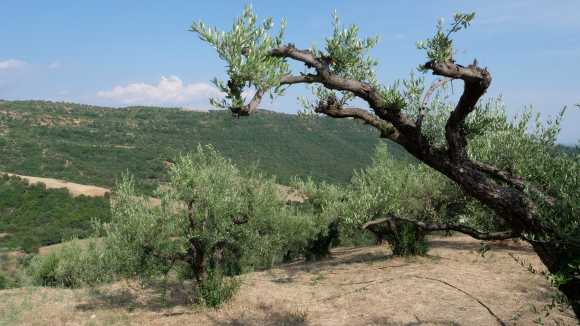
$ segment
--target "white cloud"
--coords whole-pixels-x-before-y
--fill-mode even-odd
[[[59,62],[55,62],[51,64],[51,66],[50,64],[48,68],[53,69],[59,69],[61,66]]]
[[[57,93],[60,95],[66,95],[70,93],[71,92],[67,89],[62,89]]]
[[[43,69],[43,67],[39,65],[33,64],[27,64],[26,62],[13,59],[8,60],[0,62],[0,85],[6,85],[17,80],[31,77],[38,71]]]
[[[27,64],[24,62],[19,60],[11,59],[6,61],[0,62],[0,69],[16,69],[25,67]]]
[[[99,91],[95,96],[101,98],[106,98],[114,100],[124,104],[159,105],[166,105],[187,104],[201,100],[206,101],[210,98],[223,98],[225,94],[221,92],[215,87],[209,84],[203,83],[190,84],[185,86],[180,78],[176,76],[172,76],[168,79],[162,76],[159,80],[157,86],[141,83],[133,83],[126,86],[117,86],[111,91]],[[253,96],[254,92],[252,91],[247,93],[243,93],[244,96]]]

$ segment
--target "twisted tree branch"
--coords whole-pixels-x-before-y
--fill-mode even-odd
[[[420,227],[425,231],[432,231],[451,230],[466,234],[476,239],[483,240],[500,240],[520,237],[522,232],[511,230],[500,232],[482,232],[467,226],[452,224],[453,223],[436,224],[426,223],[409,216],[401,215],[391,212],[388,217],[379,219],[365,223],[360,229],[365,229],[369,226],[386,222],[390,220],[403,220],[412,223],[418,227]]]
[[[153,256],[159,258],[170,261],[181,261],[189,263],[193,262],[193,257],[185,253],[173,253],[175,254],[164,253],[159,251],[150,244],[148,243],[143,245],[142,246],[142,247],[145,253]]]
[[[509,171],[505,171],[498,168],[494,166],[484,163],[476,161],[470,161],[470,164],[479,171],[488,174],[492,175],[497,178],[507,183],[516,189],[522,191],[526,188],[526,184],[522,177],[518,173]],[[532,184],[528,183],[527,186],[532,190],[542,197],[551,207],[554,207],[556,200],[555,198],[549,195],[542,189]]]
[[[336,96],[329,96],[326,102],[320,101],[317,108],[315,110],[316,113],[321,113],[334,118],[356,118],[362,120],[367,124],[373,126],[381,132],[381,138],[398,138],[399,134],[385,122],[375,116],[368,111],[360,108],[343,108],[340,104]]]
[[[466,118],[475,108],[478,101],[487,90],[492,80],[491,76],[486,70],[482,69],[477,66],[477,60],[471,65],[467,67],[456,65],[452,59],[448,59],[442,62],[437,63],[427,62],[425,68],[433,70],[433,74],[456,79],[461,79],[465,82],[464,91],[456,107],[451,113],[445,127],[447,141],[451,158],[455,164],[462,164],[467,157],[466,150],[466,137],[463,127]]]

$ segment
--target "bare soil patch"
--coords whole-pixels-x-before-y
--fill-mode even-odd
[[[6,173],[10,176],[18,176],[24,179],[28,179],[30,184],[42,182],[46,185],[47,189],[56,188],[68,188],[69,191],[74,197],[82,194],[86,196],[104,196],[106,192],[110,192],[112,190],[104,188],[93,186],[79,184],[65,181],[57,179],[37,177],[26,176],[9,173]]]
[[[181,108],[180,111],[188,111],[195,112],[210,113],[210,111],[208,110],[198,110],[183,108]]]
[[[277,187],[278,187],[278,191],[285,196],[287,201],[289,200],[292,201],[304,202],[305,198],[301,196],[298,190],[293,188],[292,187],[278,184]]]
[[[452,325],[532,325],[539,316],[529,311],[534,304],[539,310],[547,303],[554,292],[545,279],[531,275],[507,255],[513,253],[540,270],[543,266],[529,246],[508,242],[491,244],[492,250],[484,258],[474,252],[480,247],[479,242],[463,235],[450,238],[431,237],[432,249],[427,257],[393,258],[387,245],[355,248],[335,248],[331,258],[323,261],[307,262],[302,260],[281,264],[271,270],[245,274],[242,288],[233,300],[216,309],[203,308],[192,304],[191,284],[172,282],[166,303],[162,302],[149,284],[143,289],[121,282],[90,291],[86,289],[74,290],[33,287],[0,291],[0,319],[16,324],[39,325],[49,324],[72,325],[82,324],[191,325]],[[555,311],[546,319],[546,324],[554,326],[556,318],[570,325],[575,321],[571,310],[560,313]]]

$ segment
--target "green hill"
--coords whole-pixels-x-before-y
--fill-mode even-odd
[[[123,171],[127,170],[135,175],[141,192],[149,192],[165,179],[166,166],[180,154],[192,151],[199,144],[211,144],[224,155],[240,166],[246,166],[259,159],[259,170],[277,176],[277,182],[288,185],[292,177],[305,178],[311,175],[314,180],[342,184],[348,183],[354,170],[362,168],[371,163],[371,156],[379,140],[378,135],[370,127],[347,120],[340,120],[324,117],[312,117],[308,118],[262,110],[249,118],[231,119],[227,111],[219,110],[204,112],[173,108],[141,107],[111,108],[61,102],[39,101],[0,101],[0,171],[26,175],[56,178],[79,183],[112,188]],[[399,146],[390,142],[389,149],[397,158],[409,155]]]
[[[39,247],[59,243],[63,238],[68,239],[75,235],[81,238],[86,237],[91,226],[91,219],[95,219],[101,222],[108,222],[111,216],[110,209],[109,194],[104,197],[88,197],[81,195],[74,197],[70,194],[67,188],[47,189],[44,184],[29,184],[27,179],[22,179],[16,176],[10,177],[5,174],[0,176],[0,235],[0,248],[14,248],[19,247],[28,253],[37,251]]]

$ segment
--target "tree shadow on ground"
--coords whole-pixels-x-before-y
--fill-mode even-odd
[[[531,246],[528,246],[525,242],[516,243],[509,241],[493,241],[485,243],[491,247],[491,252],[495,251],[504,252],[516,252],[528,254],[535,255],[535,254]],[[463,242],[459,243],[447,241],[445,238],[435,239],[431,238],[429,241],[431,246],[431,250],[438,249],[467,250],[477,251],[483,246],[478,242],[471,242],[467,243]]]
[[[161,294],[151,289],[143,290],[127,288],[110,290],[105,286],[90,291],[83,303],[77,305],[76,309],[83,311],[92,311],[98,309],[114,309],[118,308],[125,309],[129,312],[136,310],[144,310],[160,312],[169,307],[182,306],[189,305],[197,301],[194,288],[176,281],[168,282],[166,297],[164,299]]]
[[[219,321],[215,318],[210,318],[211,323],[209,324],[216,325],[240,326],[261,325],[304,325],[308,323],[308,315],[296,312],[284,311],[273,311],[267,308],[263,309],[268,309],[265,316],[242,316],[224,321],[221,317]]]
[[[332,256],[324,259],[307,261],[302,259],[277,265],[276,268],[284,271],[286,275],[291,277],[301,272],[306,272],[315,275],[325,271],[332,270],[334,266],[355,264],[360,263],[371,263],[388,260],[395,258],[392,254],[376,253],[362,253],[350,255],[346,258],[341,258],[339,259]]]
[[[213,324],[218,325],[239,326],[262,325],[306,325],[312,322],[321,321],[315,316],[297,312],[287,311],[272,311],[270,307],[262,307],[266,315],[254,316],[241,316],[236,318],[232,318],[224,321],[221,317],[219,321],[217,318],[210,319]],[[430,325],[437,324],[437,325],[464,326],[452,320],[422,320],[415,316],[416,321],[408,322],[394,322],[391,318],[382,316],[362,316],[359,321],[353,324],[376,325],[411,326]]]

